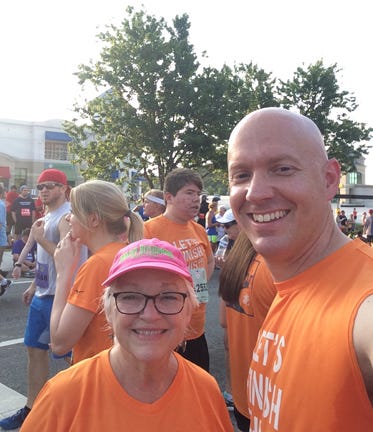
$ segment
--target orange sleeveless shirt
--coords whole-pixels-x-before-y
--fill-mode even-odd
[[[373,409],[367,394],[354,349],[352,335],[354,322],[358,308],[367,296],[373,294],[373,250],[358,239],[349,243],[328,257],[292,279],[276,284],[278,293],[259,333],[248,377],[248,397],[251,420],[250,431],[261,432],[277,431],[284,432],[366,432],[373,431]]]

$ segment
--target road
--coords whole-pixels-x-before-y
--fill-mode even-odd
[[[4,416],[8,412],[12,412],[24,404],[24,397],[27,392],[27,379],[26,375],[27,363],[27,357],[26,350],[23,344],[23,335],[26,323],[28,308],[22,302],[22,295],[31,280],[26,278],[14,282],[0,299],[0,385],[0,416]],[[206,334],[210,355],[210,372],[217,380],[222,390],[225,390],[225,370],[223,336],[223,332],[219,324],[219,299],[217,294],[219,270],[216,270],[209,284],[209,302],[207,308]],[[63,360],[56,360],[51,358],[51,376],[67,366]],[[2,268],[8,270],[3,264]]]

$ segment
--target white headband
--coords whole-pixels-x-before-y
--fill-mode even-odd
[[[162,199],[152,195],[149,195],[145,196],[145,200],[146,199],[149,201],[160,204],[164,206],[165,204],[165,203],[164,199]]]

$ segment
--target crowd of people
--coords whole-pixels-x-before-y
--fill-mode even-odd
[[[70,189],[65,174],[52,168],[41,173],[36,184],[45,214],[35,220],[35,208],[27,200],[25,185],[11,205],[0,206],[0,241],[10,233],[21,237],[13,253],[15,279],[29,272],[34,277],[22,300],[30,305],[24,340],[29,355],[27,405],[0,423],[5,431],[20,426],[22,431],[137,430],[154,430],[234,431],[227,409],[232,409],[238,430],[248,432],[348,431],[367,432],[373,426],[373,251],[373,209],[361,219],[362,239],[347,236],[359,223],[355,207],[348,218],[342,209],[334,216],[330,202],[339,189],[340,166],[336,158],[328,159],[321,133],[311,119],[281,108],[264,108],[248,114],[236,125],[229,138],[227,159],[231,209],[219,204],[220,197],[203,195],[203,178],[194,170],[178,167],[167,174],[163,189],[149,189],[132,211],[119,187],[106,181],[92,180]],[[226,353],[226,388],[221,390],[210,372],[210,349],[205,335],[206,307],[209,297],[209,281],[215,269],[219,275],[220,317]],[[49,349],[57,356],[69,358],[71,366],[47,381]],[[16,210],[22,205],[28,218],[23,222]],[[12,216],[13,224],[8,232],[5,227]]]

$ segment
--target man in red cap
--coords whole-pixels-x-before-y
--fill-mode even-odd
[[[45,216],[33,224],[30,235],[37,243],[37,260],[35,278],[23,295],[23,302],[30,306],[24,341],[28,351],[28,389],[26,405],[13,415],[0,421],[0,425],[3,429],[8,430],[20,427],[33,406],[34,401],[40,390],[48,378],[49,370],[49,360],[48,353],[50,340],[49,335],[49,329],[50,315],[56,287],[56,271],[53,256],[58,243],[69,231],[70,227],[65,217],[70,211],[70,204],[66,198],[69,187],[66,176],[63,172],[56,169],[47,169],[40,174],[36,186],[39,192],[39,197],[48,210]],[[23,260],[27,255],[27,244],[15,265],[15,269],[20,270]]]

